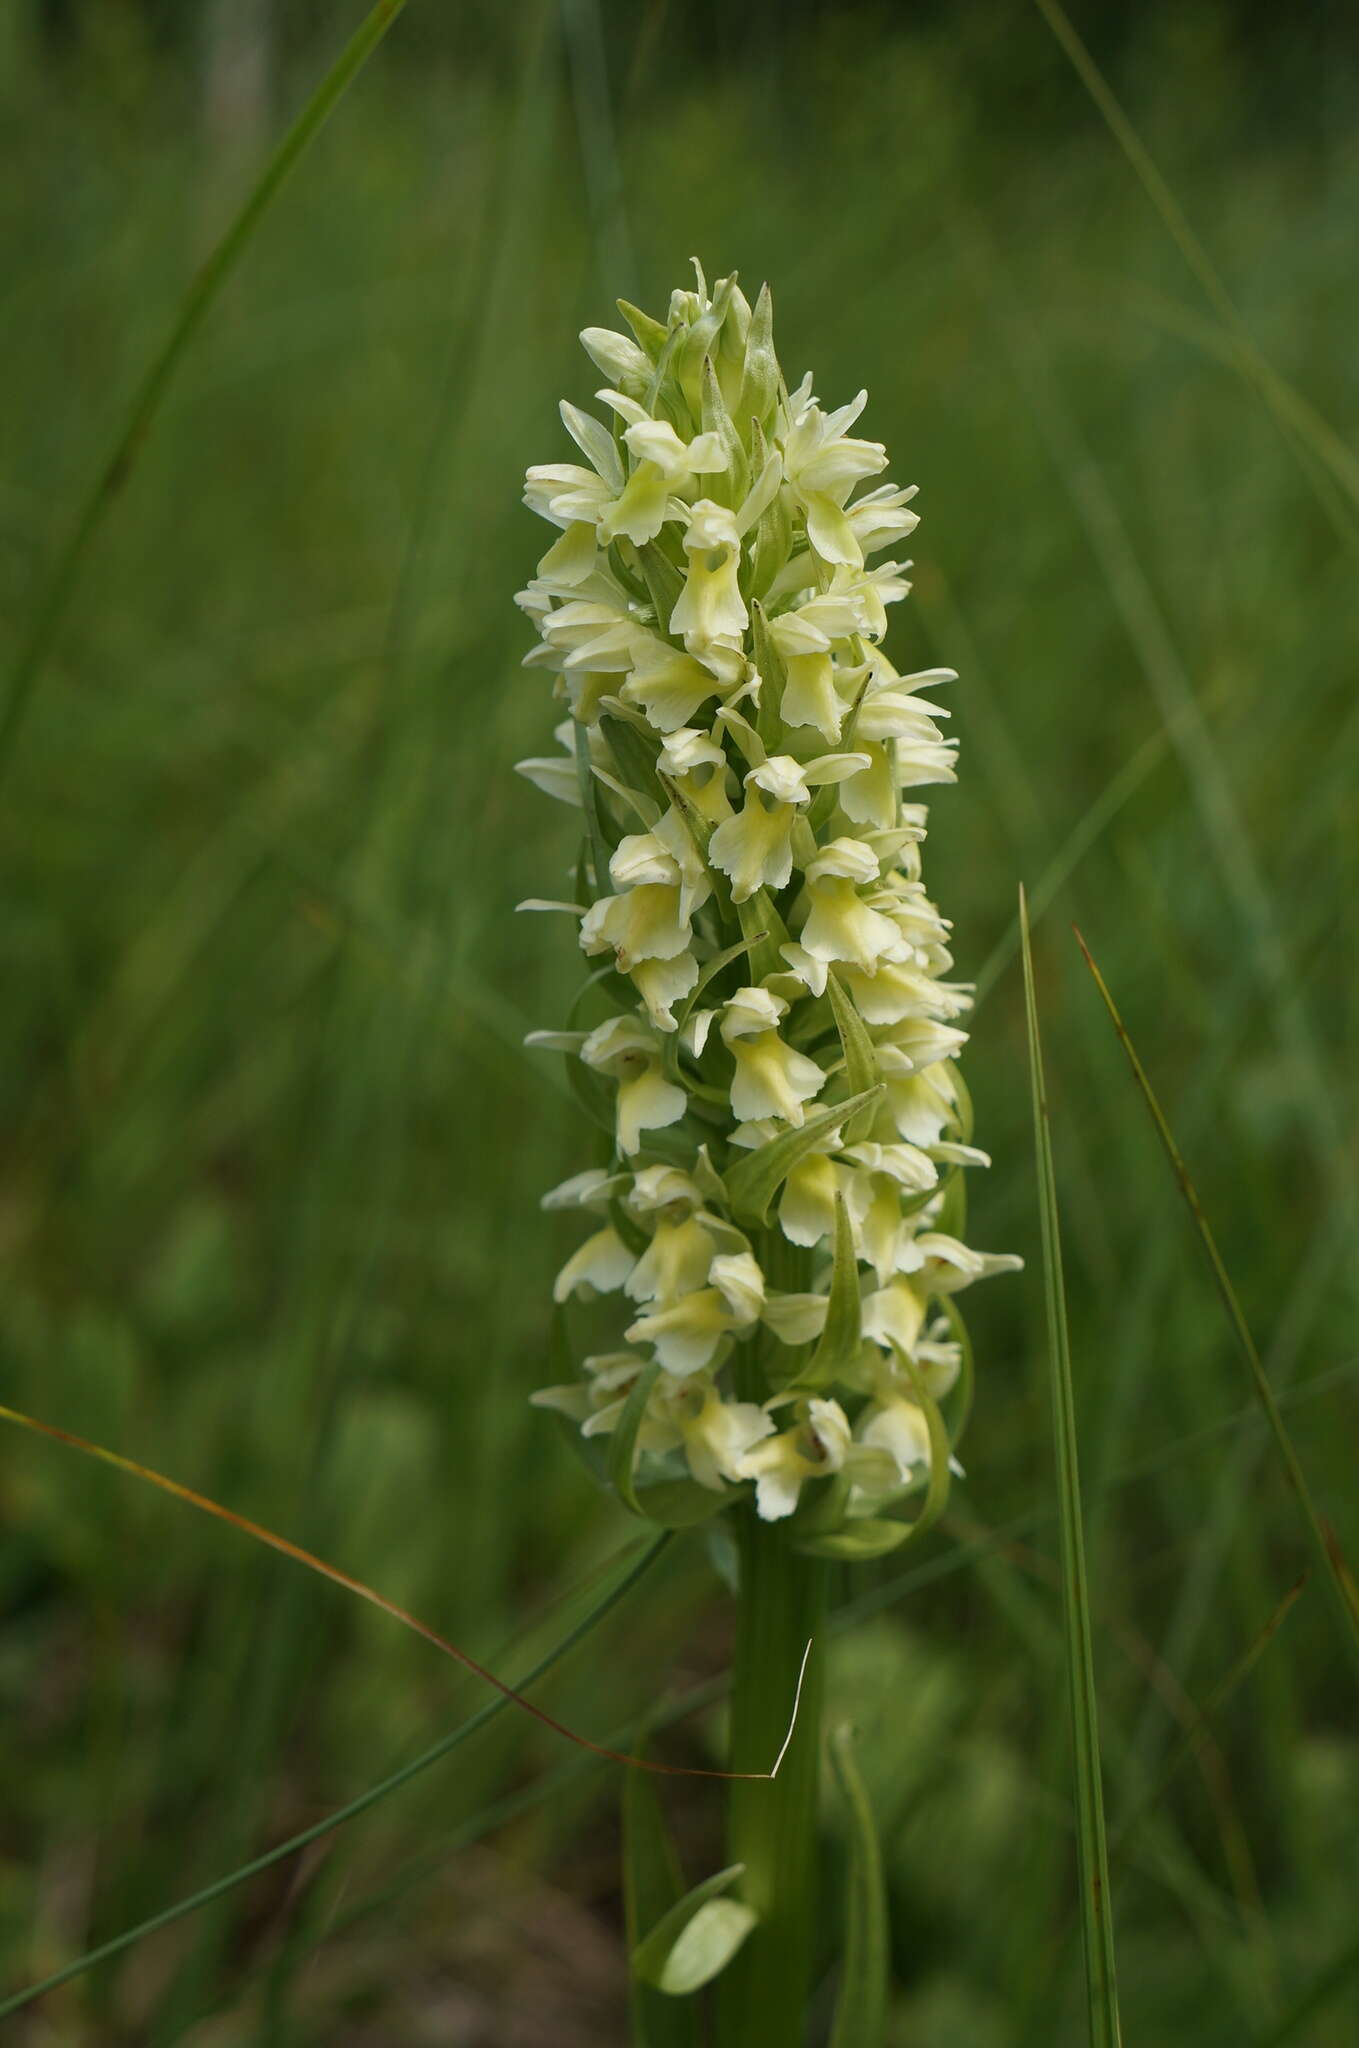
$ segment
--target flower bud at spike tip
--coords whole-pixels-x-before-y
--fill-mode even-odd
[[[552,675],[559,754],[521,763],[528,780],[584,812],[585,845],[562,877],[544,876],[547,906],[575,911],[591,974],[566,1031],[533,1033],[532,1043],[565,1052],[609,1155],[547,1199],[592,1213],[554,1292],[593,1331],[575,1381],[534,1397],[566,1420],[627,1501],[662,1520],[691,1521],[743,1498],[807,1549],[853,1556],[856,1519],[889,1528],[896,1504],[923,1493],[922,1525],[939,1511],[951,1438],[939,1405],[970,1366],[955,1294],[973,1280],[1020,1264],[963,1244],[962,1171],[987,1161],[971,1143],[970,1106],[956,1067],[968,994],[951,976],[948,926],[924,892],[922,786],[955,779],[955,751],[930,695],[952,672],[898,673],[882,649],[889,606],[907,596],[906,563],[882,559],[918,525],[913,492],[884,480],[886,448],[855,432],[868,395],[825,410],[807,377],[790,389],[778,364],[768,286],[750,303],[730,277],[708,288],[697,264],[698,287],[674,292],[665,321],[621,305],[632,332],[584,330],[604,419],[564,402],[569,447],[528,471],[525,502],[556,530],[520,605],[540,637],[525,665]]]

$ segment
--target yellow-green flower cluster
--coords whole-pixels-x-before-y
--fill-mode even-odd
[[[968,993],[950,977],[949,931],[920,878],[927,812],[912,793],[955,776],[935,694],[951,671],[899,674],[882,649],[889,605],[908,594],[907,562],[880,559],[915,528],[914,491],[879,482],[886,450],[853,433],[867,396],[825,412],[806,379],[789,391],[774,352],[769,288],[751,306],[732,276],[708,291],[700,270],[696,290],[675,292],[664,324],[623,305],[631,334],[588,328],[581,341],[606,380],[598,418],[564,402],[561,417],[583,460],[531,467],[525,501],[559,531],[520,602],[540,637],[525,665],[549,670],[560,709],[559,754],[520,763],[521,773],[583,813],[583,848],[566,899],[521,906],[569,912],[593,970],[568,1031],[534,1033],[532,1042],[567,1052],[581,1096],[607,1132],[607,1154],[545,1198],[588,1217],[588,1235],[557,1278],[558,1303],[599,1302],[611,1334],[574,1381],[536,1396],[614,1448],[607,1468],[631,1507],[682,1519],[752,1486],[764,1519],[794,1516],[807,1547],[874,1555],[910,1533],[893,1506],[924,1486],[936,1508],[960,1417],[966,1338],[952,1298],[962,1286],[1019,1261],[972,1251],[961,1241],[963,1168],[987,1161],[972,1145],[957,1060]]]

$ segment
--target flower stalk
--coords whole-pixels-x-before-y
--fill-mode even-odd
[[[664,323],[623,305],[631,334],[587,328],[582,343],[605,379],[601,418],[564,402],[561,420],[583,459],[530,468],[525,501],[558,531],[520,602],[539,638],[525,665],[548,671],[560,709],[558,752],[519,763],[522,774],[580,814],[580,851],[556,896],[519,906],[573,918],[589,972],[566,1029],[534,1032],[529,1043],[566,1054],[576,1092],[599,1131],[595,1161],[543,1199],[581,1215],[585,1232],[554,1288],[577,1375],[534,1396],[565,1419],[584,1458],[631,1512],[674,1527],[731,1512],[740,1560],[732,1768],[767,1770],[782,1740],[806,1645],[820,1629],[827,1560],[882,1556],[918,1535],[941,1511],[970,1394],[970,1358],[955,1295],[972,1281],[1020,1262],[966,1245],[963,1173],[983,1164],[957,1062],[970,990],[950,978],[949,926],[925,892],[920,858],[928,816],[915,791],[956,777],[936,695],[951,671],[899,672],[883,651],[888,606],[907,596],[909,562],[877,558],[914,529],[913,490],[879,482],[884,448],[853,433],[867,396],[826,412],[806,378],[790,390],[774,349],[769,288],[751,305],[732,276],[709,286],[699,270],[696,290],[675,292]],[[795,1736],[775,1783],[732,1786],[731,1849],[755,1923],[718,1985],[723,2041],[797,2044],[813,1965],[821,1661],[812,1649]]]
[[[797,1696],[797,1721],[776,1778],[768,1782],[732,1782],[728,1810],[728,1861],[744,1865],[742,1895],[758,1916],[753,1932],[718,1981],[718,2048],[742,2048],[756,2040],[770,2048],[802,2048],[810,1980],[818,1945],[816,1936],[819,1778],[824,1675],[823,1625],[828,1563],[794,1551],[777,1530],[747,1509],[736,1516],[740,1592],[732,1683],[730,1765],[732,1770],[766,1770],[787,1733],[790,1702]]]

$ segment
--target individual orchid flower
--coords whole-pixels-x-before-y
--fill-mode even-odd
[[[731,879],[733,902],[745,902],[761,888],[783,889],[791,877],[793,865],[793,835],[799,813],[810,804],[815,786],[843,781],[869,763],[866,754],[847,753],[825,755],[804,764],[787,755],[770,756],[748,771],[743,780],[747,794],[743,808],[720,825],[709,843],[709,859]]]
[[[758,1404],[724,1399],[713,1375],[705,1373],[677,1381],[667,1376],[658,1382],[648,1409],[648,1419],[658,1431],[669,1430],[683,1451],[690,1474],[699,1485],[714,1493],[725,1493],[731,1483],[743,1479],[743,1461],[755,1445],[775,1431],[775,1422]]]
[[[804,1416],[797,1424],[754,1445],[741,1460],[741,1476],[755,1479],[757,1512],[764,1521],[785,1519],[795,1512],[804,1483],[834,1474],[844,1466],[852,1444],[851,1428],[842,1406],[833,1399],[813,1398],[807,1402]]]
[[[649,1343],[665,1372],[683,1376],[708,1365],[727,1336],[754,1328],[765,1302],[764,1274],[750,1253],[731,1253],[714,1256],[708,1269],[707,1284],[669,1302],[653,1307],[631,1324],[625,1333],[628,1343]]]
[[[804,952],[826,963],[844,962],[870,973],[882,961],[901,957],[906,949],[895,925],[863,900],[859,891],[877,878],[880,862],[872,847],[860,840],[840,836],[818,854],[805,871],[809,906],[799,939]]]
[[[852,700],[850,694],[868,679],[868,670],[836,663],[835,649],[859,632],[864,622],[862,606],[848,596],[817,595],[769,620],[769,634],[784,663],[787,679],[781,705],[782,717],[788,726],[814,726],[828,742],[838,740]]]
[[[783,443],[784,472],[793,498],[804,514],[808,539],[822,560],[829,564],[862,565],[863,547],[844,509],[849,492],[861,479],[880,472],[886,465],[886,452],[882,444],[849,438],[844,430],[856,422],[867,403],[867,392],[862,390],[853,401],[826,415],[809,395],[794,415]]]
[[[814,1060],[790,1047],[779,1037],[778,1024],[789,1008],[786,1002],[763,987],[744,987],[726,1003],[720,1028],[722,1039],[731,1052],[736,1068],[730,1092],[732,1111],[741,1122],[773,1116],[795,1126],[804,1122],[805,1104],[819,1094],[827,1076]]]
[[[614,1080],[617,1086],[616,1135],[619,1150],[627,1157],[637,1151],[643,1131],[669,1127],[684,1115],[688,1106],[685,1092],[664,1077],[657,1032],[637,1016],[624,1014],[610,1019],[588,1034],[580,1045],[579,1056],[586,1065]]]
[[[729,461],[717,432],[703,432],[684,442],[669,421],[653,419],[642,405],[622,392],[608,390],[596,394],[628,423],[622,437],[633,459],[633,467],[618,497],[602,511],[598,524],[598,539],[605,543],[623,537],[639,547],[655,539],[668,517],[684,518],[687,507],[674,496],[698,477],[726,470]]]
[[[689,563],[684,587],[671,612],[669,631],[681,637],[688,652],[708,664],[719,679],[730,682],[743,676],[746,664],[741,642],[750,617],[739,584],[742,538],[735,513],[712,500],[700,499],[691,507],[683,544]]]
[[[730,773],[724,749],[708,734],[695,728],[668,729],[658,752],[657,770],[688,812],[710,826],[719,825],[732,815],[732,806],[726,789]]]

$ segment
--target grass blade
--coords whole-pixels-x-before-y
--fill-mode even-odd
[[[0,722],[0,779],[4,773],[17,732],[78,580],[84,558],[129,475],[182,358],[259,223],[288,176],[404,8],[407,0],[377,0],[280,142],[226,232],[192,280],[170,332],[137,389],[120,434],[94,482],[60,554],[13,667]]]
[[[95,1966],[121,1954],[143,1939],[204,1907],[372,1808],[474,1735],[510,1703],[503,1693],[422,1753],[332,1813],[254,1859],[82,1955],[45,1978],[0,2001],[0,2019],[10,2015]],[[579,1622],[517,1681],[521,1688],[529,1685],[560,1661],[625,1597],[658,1558],[670,1540],[668,1532],[651,1541]]]
[[[1349,1979],[1359,1974],[1359,1939],[1356,1939],[1317,1977],[1302,1998],[1281,2023],[1259,2039],[1258,2048],[1285,2048],[1285,2044],[1302,2044],[1315,2037],[1304,2031]]]
[[[1353,461],[1338,437],[1325,427],[1319,435],[1311,428],[1312,410],[1301,402],[1259,349],[1242,314],[1168,184],[1059,0],[1034,0],[1037,7],[1125,157],[1183,259],[1235,346],[1242,368],[1274,418],[1280,434],[1299,461],[1338,533],[1353,545],[1359,536],[1349,509],[1329,486],[1334,482],[1353,503],[1359,499]]]
[[[1062,1269],[1059,1221],[1026,902],[1020,887],[1019,910],[1046,1301],[1063,1566],[1063,1602],[1075,1767],[1081,1909],[1091,2041],[1099,2048],[1117,2048],[1121,2040],[1117,1991],[1090,1615],[1087,1589],[1071,1362]]]
[[[1359,1674],[1359,1613],[1347,1587],[1343,1561],[1329,1542],[1264,1365],[1195,1188],[1162,1109],[1106,983],[1081,933],[1076,929],[1077,941],[1119,1038],[1191,1216],[1232,1332],[1245,1360],[1287,1478],[1299,1506],[1316,1563],[1353,1662]]]

